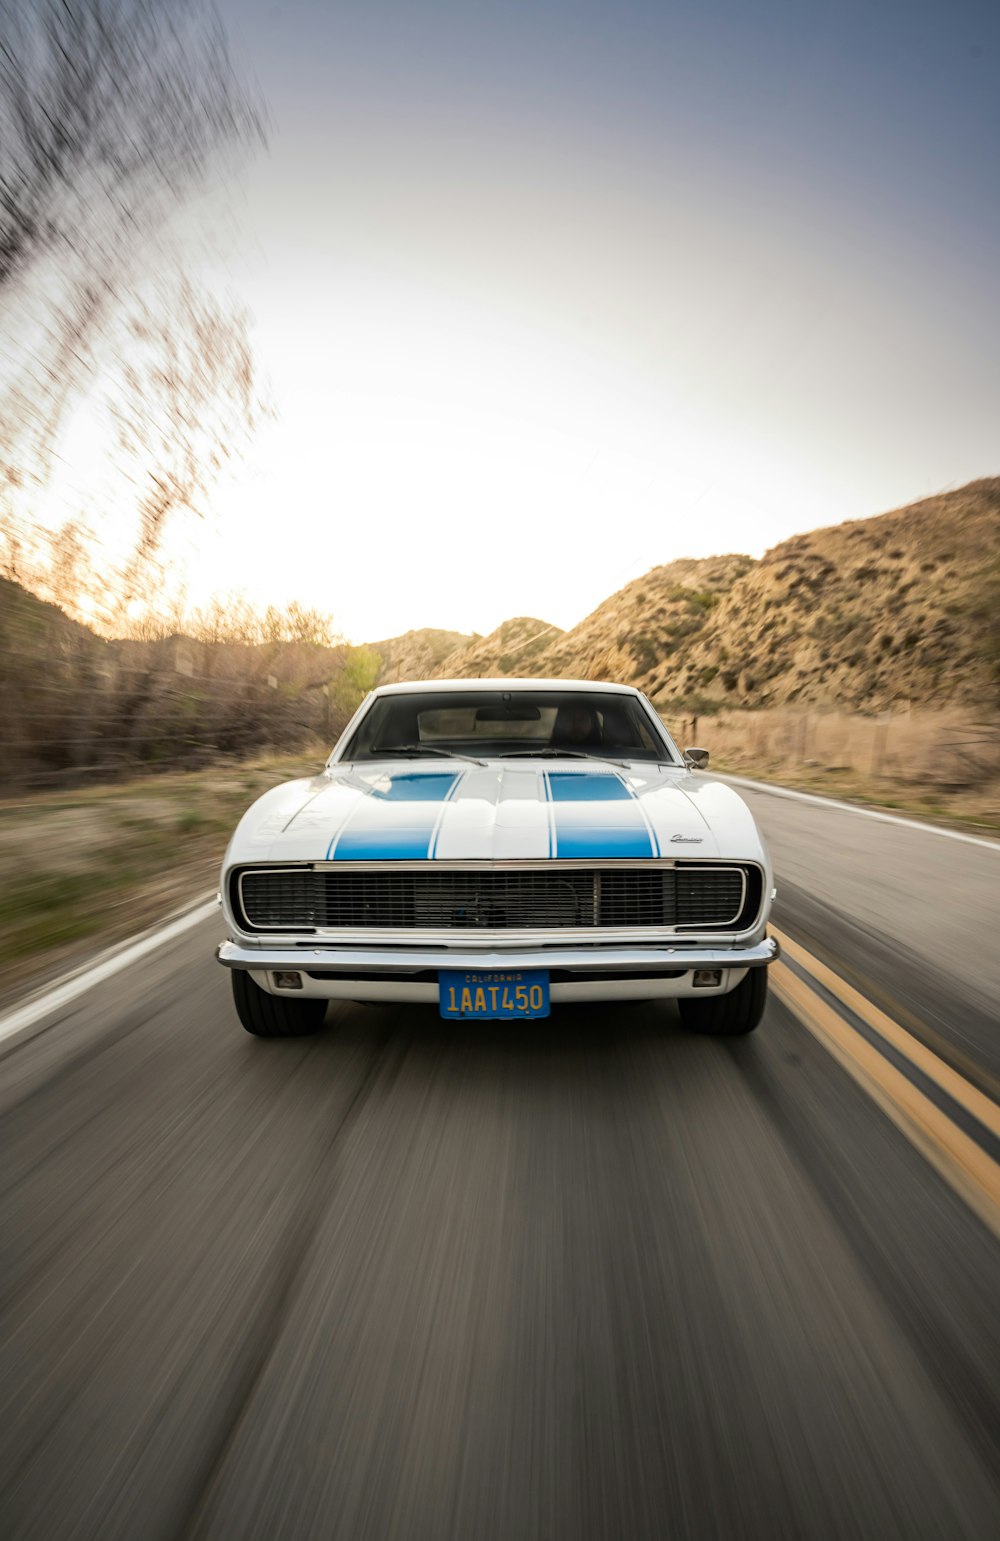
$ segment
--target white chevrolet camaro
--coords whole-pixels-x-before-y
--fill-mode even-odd
[[[317,1031],[330,1000],[434,1003],[447,1019],[544,1018],[554,1003],[676,998],[684,1024],[699,1032],[733,1035],[754,1030],[765,1010],[767,967],[778,955],[777,943],[765,934],[773,882],[768,854],[749,808],[732,788],[694,768],[708,760],[703,750],[678,751],[649,702],[634,688],[583,681],[501,679],[415,682],[379,687],[359,707],[320,774],[269,790],[242,817],[224,858],[220,896],[230,935],[217,954],[230,972],[237,1014],[249,1033],[281,1037]]]

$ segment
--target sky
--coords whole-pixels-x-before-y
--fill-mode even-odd
[[[326,610],[355,642],[426,625],[486,633],[509,615],[534,615],[568,628],[624,582],[671,558],[764,549],[801,530],[872,514],[1000,470],[1000,8],[994,4],[773,0],[691,4],[538,0],[530,4],[381,0],[222,0],[221,9],[241,69],[257,81],[271,113],[270,147],[225,195],[236,214],[217,276],[249,303],[276,413],[237,478],[217,491],[212,521],[198,531],[190,594],[238,588],[256,603],[299,601]]]

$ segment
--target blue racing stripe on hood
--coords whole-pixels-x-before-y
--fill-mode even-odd
[[[567,829],[557,819],[556,844],[555,856],[565,859],[585,859],[648,858],[654,854],[648,830],[643,823],[634,828],[616,828],[589,824]]]
[[[388,777],[388,787],[376,782],[371,789],[370,796],[384,802],[424,802],[439,803],[445,800],[459,778],[456,773],[428,772],[407,772]]]
[[[630,801],[632,794],[617,775],[609,773],[573,772],[549,772],[548,777],[553,802]]]
[[[565,859],[606,859],[647,858],[658,854],[650,829],[634,794],[620,777],[612,773],[576,772],[549,772],[547,781],[554,808],[555,847],[551,855]]]
[[[422,772],[416,771],[383,777],[374,783],[327,847],[327,860],[426,860],[445,803],[461,777],[453,772]]]

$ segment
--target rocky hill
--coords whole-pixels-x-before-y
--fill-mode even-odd
[[[423,628],[409,631],[396,637],[366,644],[382,660],[377,681],[381,684],[401,680],[441,677],[441,660],[479,641],[478,637],[454,631]]]
[[[754,565],[753,559],[744,555],[726,555],[704,559],[681,559],[653,569],[603,602],[593,613],[537,656],[533,673],[637,681],[675,654],[681,654],[703,629],[709,616],[731,589]]]
[[[434,671],[434,676],[440,678],[459,677],[531,676],[537,673],[536,663],[540,656],[563,635],[560,628],[533,617],[517,617],[504,622],[493,632],[485,637],[472,639],[449,654]]]
[[[573,629],[519,652],[513,644],[540,623],[521,619],[503,624],[493,636],[463,647],[443,660],[438,675],[548,675],[614,679],[636,683],[659,703],[762,706],[800,702],[879,709],[900,702],[995,701],[1000,671],[1000,478],[993,477],[870,519],[854,521],[796,536],[769,550],[760,561],[741,555],[679,560],[654,569],[614,594]]]
[[[978,482],[871,519],[853,521],[794,537],[769,551],[711,609],[700,632],[639,676],[641,687],[659,701],[684,701],[703,693],[722,700],[763,706],[793,702],[832,703],[873,709],[901,702],[987,701],[996,697],[1000,632],[1000,477]]]

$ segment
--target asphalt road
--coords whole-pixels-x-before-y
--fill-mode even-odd
[[[10,1538],[509,1538],[995,1538],[1000,1528],[1000,1240],[924,1145],[776,995],[756,1036],[729,1044],[685,1036],[671,1007],[563,1009],[545,1024],[459,1029],[426,1010],[349,1007],[331,1012],[326,1033],[310,1042],[255,1042],[236,1024],[208,922],[87,993],[2,1058],[0,1333],[0,1532]],[[780,872],[779,926],[891,1016],[981,1096],[1000,1086],[1000,853],[848,814],[754,796]],[[989,1184],[1000,1143],[967,1118]],[[963,1116],[925,1080],[955,1129]]]

